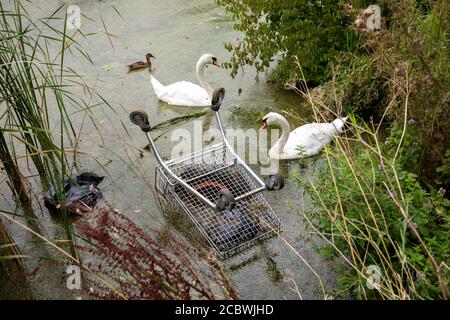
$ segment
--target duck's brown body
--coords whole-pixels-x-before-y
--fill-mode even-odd
[[[132,64],[128,65],[130,71],[131,70],[135,70],[148,67],[148,64],[145,62],[140,61],[136,62]]]
[[[152,58],[156,58],[151,54],[149,52],[146,56],[146,62],[140,61],[128,65],[129,71],[139,70],[140,69],[147,68],[151,69],[151,63],[150,59]]]

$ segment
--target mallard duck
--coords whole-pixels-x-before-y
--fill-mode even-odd
[[[151,58],[155,58],[151,53],[147,53],[146,56],[146,62],[140,61],[128,65],[129,71],[132,71],[140,69],[147,68],[151,69]]]

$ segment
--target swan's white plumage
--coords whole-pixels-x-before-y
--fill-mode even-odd
[[[323,148],[331,142],[332,138],[336,133],[333,125],[328,123],[310,123],[295,129],[289,133],[289,137],[285,145],[281,154],[269,151],[269,157],[276,159],[293,159],[312,156],[319,153]]]
[[[331,123],[310,123],[297,128],[290,132],[289,124],[285,118],[277,113],[272,112],[264,117],[268,124],[273,123],[281,125],[284,131],[281,138],[277,142],[269,151],[269,157],[271,158],[280,160],[285,159],[285,160],[302,158],[312,156],[317,154],[327,145],[332,141],[333,136],[342,133],[346,118],[338,119],[335,120]],[[283,147],[283,140],[287,140],[286,141]]]
[[[194,107],[202,107],[211,106],[211,100],[207,91],[200,86],[190,82],[184,81],[177,82],[166,86],[162,85],[155,77],[151,76],[151,82],[156,95],[160,100],[169,104],[174,105],[178,105]]]
[[[184,81],[177,82],[166,86],[162,85],[155,77],[151,76],[151,82],[156,95],[160,100],[172,105],[195,107],[204,107],[211,106],[211,101],[212,89],[204,77],[204,69],[207,64],[219,66],[219,64],[214,56],[210,54],[204,54],[198,59],[196,66],[196,75],[201,86],[190,82]]]

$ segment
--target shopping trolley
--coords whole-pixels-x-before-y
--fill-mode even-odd
[[[146,112],[139,110],[131,113],[130,118],[133,123],[139,126],[145,132],[152,150],[158,162],[155,171],[155,184],[157,192],[165,198],[164,203],[177,211],[184,213],[194,224],[206,240],[215,250],[221,258],[226,258],[247,248],[280,232],[281,222],[260,192],[267,190],[280,190],[284,184],[282,175],[278,173],[271,175],[264,181],[235,153],[225,136],[219,112],[225,93],[225,89],[221,88],[215,90],[212,96],[212,104],[211,108],[214,112],[223,142],[206,147],[201,150],[178,158],[165,161],[161,158],[156,145],[151,135],[152,130]]]

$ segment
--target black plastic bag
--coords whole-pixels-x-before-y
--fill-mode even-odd
[[[80,215],[85,212],[92,211],[102,198],[102,194],[100,190],[97,186],[103,181],[104,177],[88,172],[78,174],[64,179],[63,188],[64,186],[64,199],[62,203],[58,200],[58,192],[56,188],[52,187],[50,190],[48,195],[44,197],[44,204],[51,214],[61,214],[61,210],[65,210],[71,213]]]

